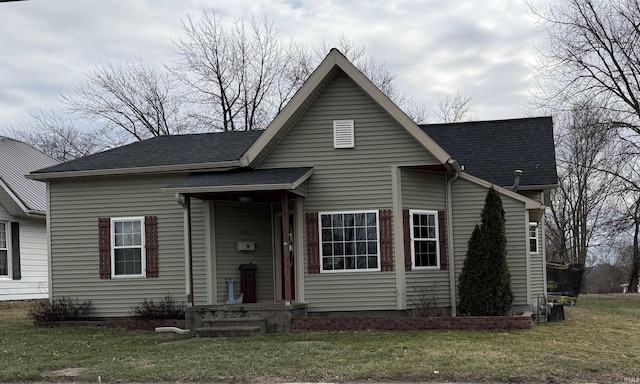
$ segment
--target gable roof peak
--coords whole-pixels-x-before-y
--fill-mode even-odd
[[[443,164],[450,164],[451,156],[440,146],[420,129],[418,125],[411,119],[386,95],[366,76],[336,48],[332,48],[327,55],[284,108],[267,127],[264,133],[245,153],[241,160],[242,165],[258,166],[261,162],[283,136],[282,131],[286,132],[292,127],[329,82],[333,79],[338,71],[342,71],[368,96],[419,143],[439,161]]]

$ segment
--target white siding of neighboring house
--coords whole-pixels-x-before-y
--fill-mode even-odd
[[[44,219],[26,219],[13,217],[0,205],[0,221],[15,222],[19,222],[20,238],[20,246],[21,280],[13,280],[9,278],[0,278],[0,301],[39,299],[43,299],[48,298],[47,246],[46,227]]]

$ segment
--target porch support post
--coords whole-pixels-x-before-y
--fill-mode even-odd
[[[292,284],[291,279],[291,245],[289,242],[289,220],[288,197],[287,191],[283,191],[281,197],[282,223],[282,247],[284,258],[283,257],[284,287],[284,296],[285,304],[290,304],[291,300],[291,288]]]
[[[192,306],[194,305],[193,273],[193,263],[192,240],[192,219],[191,210],[190,195],[185,193],[185,207],[187,215],[186,222],[187,241],[186,245],[187,251],[187,263],[186,267],[187,271],[187,300],[189,305]]]

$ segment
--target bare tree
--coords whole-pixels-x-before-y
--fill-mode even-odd
[[[636,194],[640,192],[640,155],[640,57],[640,3],[636,0],[567,0],[559,2],[552,2],[547,9],[532,9],[543,21],[548,37],[548,47],[542,54],[540,83],[542,91],[540,98],[548,105],[566,105],[577,97],[590,100],[603,106],[609,113],[609,130],[617,134],[617,145],[624,148],[610,164],[598,168],[602,173],[613,176],[621,184],[617,206],[626,208],[620,212],[619,223],[626,223],[634,244],[634,266],[632,270],[630,291],[634,291],[637,284],[637,273],[640,268],[640,253],[637,248],[638,234],[635,218],[639,212],[640,201]]]
[[[606,236],[603,225],[612,218],[606,202],[614,191],[614,182],[616,178],[609,173],[602,171],[612,169],[612,159],[616,157],[615,132],[610,128],[606,114],[600,109],[594,107],[588,102],[575,104],[571,113],[560,123],[556,136],[556,148],[559,177],[558,186],[551,194],[551,203],[547,218],[547,240],[552,260],[567,263],[584,265],[592,247],[600,244]]]
[[[101,64],[87,73],[84,80],[68,94],[60,96],[69,110],[92,122],[97,123],[99,127],[110,130],[109,135],[114,144],[134,140],[142,140],[155,136],[188,133],[193,127],[188,125],[182,113],[182,98],[177,92],[176,83],[167,74],[161,73],[140,60],[134,63]]]
[[[460,122],[468,118],[472,118],[468,114],[470,106],[471,96],[466,95],[458,91],[455,95],[448,95],[439,99],[437,109],[435,113],[440,120],[445,123],[453,123]]]
[[[176,66],[170,69],[175,76],[192,90],[190,100],[200,106],[199,119],[215,130],[229,131],[263,129],[293,95],[306,78],[306,69],[300,65],[306,65],[309,59],[304,50],[295,43],[285,44],[274,27],[273,22],[266,18],[258,19],[252,18],[248,26],[243,19],[236,19],[229,29],[213,11],[204,10],[199,20],[188,18],[183,22],[184,37],[174,41],[181,58]]]
[[[15,127],[11,127],[11,132],[14,137],[32,145],[41,151],[61,161],[73,160],[104,149],[100,130],[82,130],[77,128],[68,116],[62,116],[53,112],[39,111],[31,114],[31,121],[24,124],[22,128]]]
[[[640,134],[640,50],[640,3],[636,0],[567,0],[554,2],[546,9],[533,9],[543,22],[548,38],[548,48],[542,54],[540,78],[542,94],[541,99],[552,104],[562,104],[577,97],[596,101],[612,112],[619,118],[618,125],[632,129],[636,134]]]

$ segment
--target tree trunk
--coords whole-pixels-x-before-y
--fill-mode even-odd
[[[630,278],[629,283],[628,293],[638,293],[638,282],[639,284],[638,276],[640,272],[640,251],[639,247],[640,227],[640,221],[636,214],[636,220],[634,220],[634,227],[633,250],[633,260]]]

